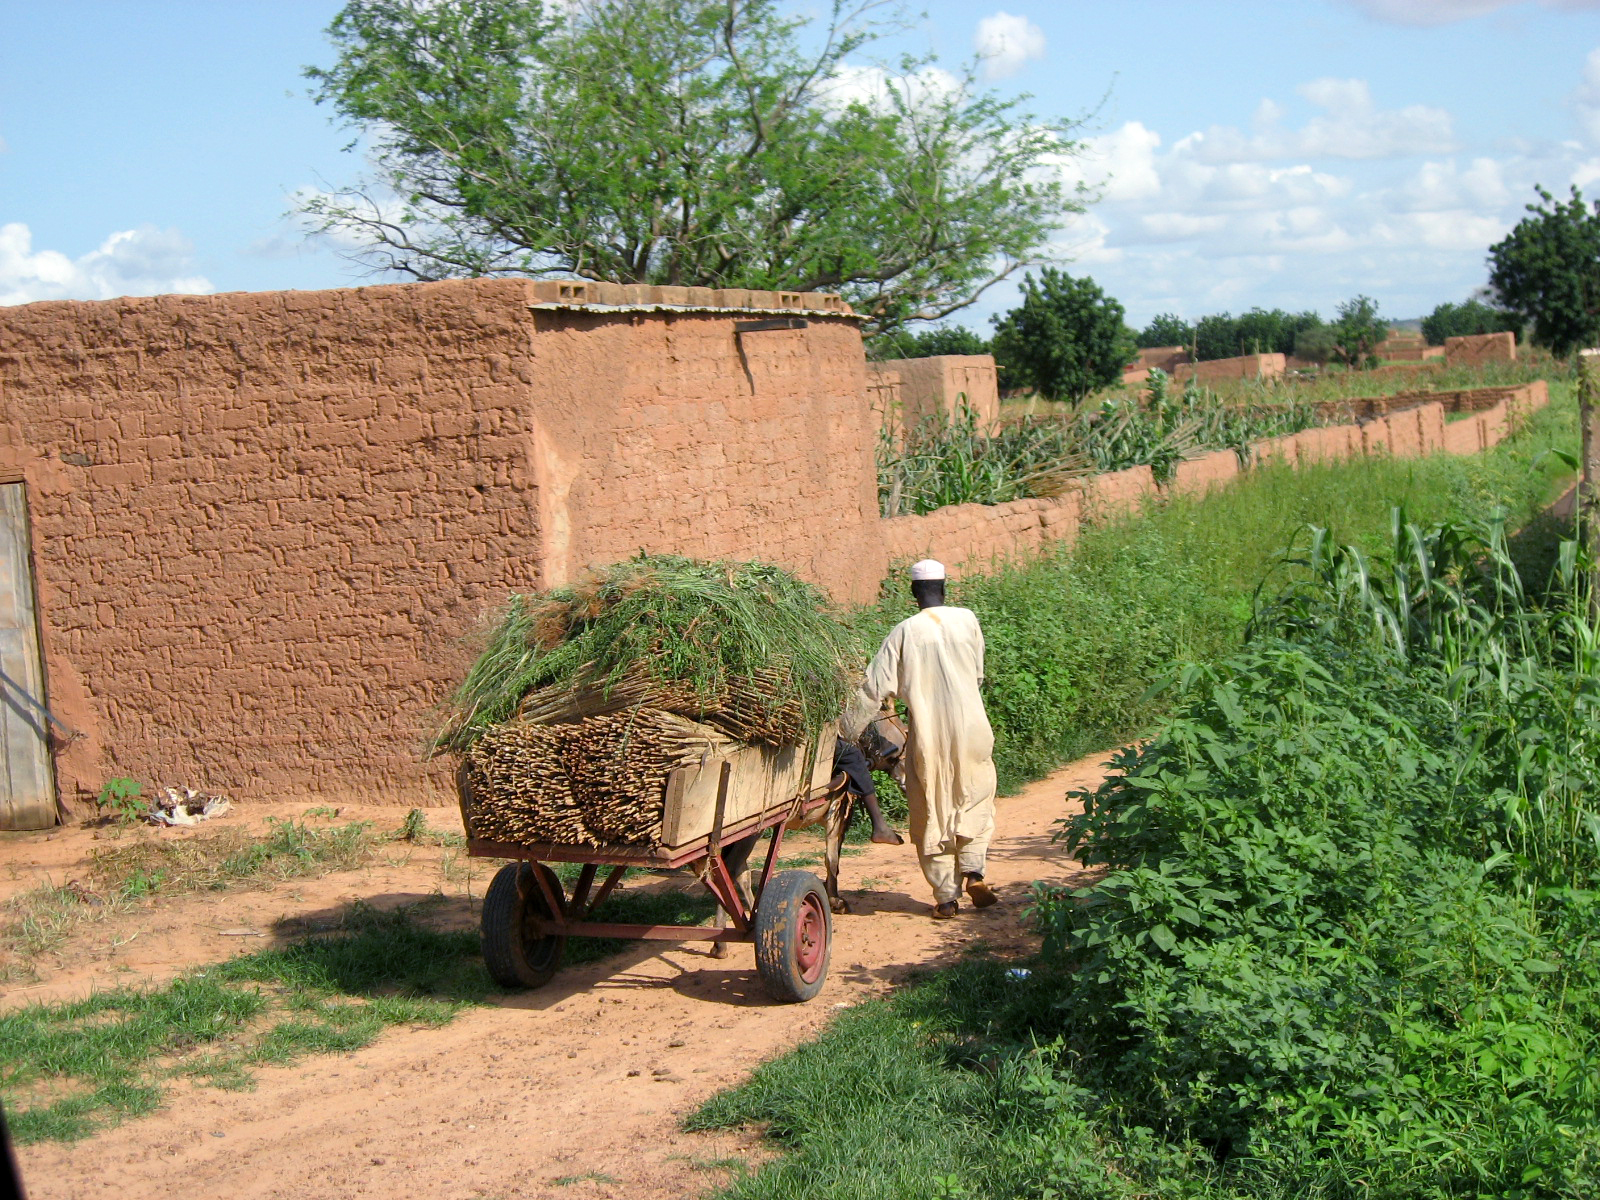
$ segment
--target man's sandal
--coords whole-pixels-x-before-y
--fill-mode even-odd
[[[932,912],[933,919],[945,920],[953,918],[958,914],[959,906],[957,901],[952,900],[936,904]]]
[[[986,884],[981,876],[968,874],[965,880],[965,889],[975,908],[982,909],[996,904],[999,898],[990,887]]]

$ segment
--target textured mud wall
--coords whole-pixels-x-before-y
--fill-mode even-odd
[[[1174,365],[1173,376],[1178,382],[1186,382],[1192,379],[1202,384],[1241,379],[1271,378],[1284,375],[1288,360],[1280,353],[1250,355]]]
[[[882,569],[860,337],[848,318],[816,313],[808,328],[735,335],[736,312],[529,310],[549,288],[517,281],[464,281],[340,291],[35,304],[0,311],[0,476],[27,482],[50,705],[73,735],[56,757],[59,795],[78,810],[113,775],[227,790],[245,798],[347,797],[422,804],[447,799],[443,770],[418,761],[434,712],[471,656],[461,640],[508,591],[562,581],[588,565],[645,549],[776,558],[852,597],[872,593]],[[716,294],[716,303],[749,308],[766,294]],[[703,299],[650,294],[649,303]],[[641,297],[604,294],[608,306]]]
[[[1444,349],[1447,362],[1451,366],[1474,366],[1492,362],[1512,362],[1516,360],[1516,343],[1514,335],[1509,332],[1494,333],[1447,338]]]
[[[892,425],[910,428],[925,418],[939,414],[955,417],[963,399],[982,423],[993,422],[1000,415],[996,362],[990,355],[941,355],[914,359],[889,360],[868,364],[869,375],[875,378],[876,386],[882,387],[889,375],[898,376],[900,412]]]

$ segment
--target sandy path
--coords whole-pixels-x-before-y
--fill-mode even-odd
[[[947,959],[977,939],[998,950],[1027,948],[1018,913],[1032,880],[1068,881],[1078,870],[1050,842],[1051,825],[1064,812],[1064,791],[1097,781],[1104,755],[1082,760],[1002,802],[989,876],[1006,903],[944,924],[928,919],[925,887],[909,848],[873,847],[845,862],[844,886],[856,912],[836,918],[832,968],[823,994],[805,1006],[771,1004],[757,981],[750,946],[734,946],[728,960],[712,960],[700,949],[634,947],[606,961],[566,971],[546,988],[467,1012],[442,1030],[393,1030],[363,1052],[259,1072],[257,1089],[239,1095],[200,1088],[180,1094],[161,1112],[73,1145],[37,1145],[19,1152],[30,1195],[39,1200],[108,1196],[338,1198],[365,1194],[457,1200],[544,1197],[678,1198],[698,1194],[726,1178],[717,1160],[757,1161],[766,1151],[752,1135],[682,1133],[681,1117],[701,1101],[816,1032],[836,1010],[883,992],[910,969]],[[308,904],[350,885],[331,878],[294,886]],[[43,992],[79,991],[82,973],[70,970]],[[393,866],[363,875],[373,889],[399,883],[382,875]],[[247,916],[230,902],[228,923]],[[278,894],[254,902],[285,907]]]

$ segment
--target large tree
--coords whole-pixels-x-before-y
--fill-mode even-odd
[[[883,32],[875,0],[836,0],[820,30],[782,14],[774,0],[598,0],[544,7],[536,0],[350,0],[328,29],[338,57],[331,67],[307,69],[317,101],[330,105],[368,140],[373,175],[358,187],[310,197],[303,206],[318,228],[355,242],[368,265],[420,279],[530,273],[616,282],[839,292],[870,317],[872,330],[947,316],[1023,265],[1039,261],[1053,231],[1083,204],[1049,163],[1076,150],[1065,125],[1038,122],[1016,106],[919,61],[890,73],[846,61]]]
[[[1055,268],[1045,267],[1036,281],[1031,273],[1024,276],[1022,305],[995,319],[994,354],[1007,385],[1033,387],[1048,398],[1081,400],[1093,390],[1117,382],[1136,352],[1133,333],[1125,324],[1123,306],[1087,277],[1076,279]]]
[[[1535,189],[1544,203],[1526,205],[1529,214],[1504,239],[1489,249],[1490,285],[1500,306],[1531,327],[1532,340],[1563,359],[1575,349],[1600,343],[1600,200],[1588,207],[1575,185],[1567,202],[1558,204],[1542,186]]]

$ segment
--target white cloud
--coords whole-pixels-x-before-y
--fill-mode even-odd
[[[25,223],[0,224],[0,306],[50,299],[109,299],[117,296],[171,293],[201,294],[214,290],[209,280],[193,273],[192,246],[177,230],[159,230],[150,225],[111,234],[97,249],[75,259],[54,250],[34,250],[30,228]]]
[[[1274,101],[1264,99],[1258,107],[1250,134],[1230,126],[1216,126],[1190,135],[1196,157],[1207,162],[1224,163],[1305,158],[1377,159],[1450,152],[1454,147],[1453,123],[1447,110],[1420,104],[1390,111],[1377,107],[1366,80],[1321,78],[1299,86],[1298,93],[1322,112],[1297,130],[1282,126],[1283,108]]]
[[[1522,6],[1528,0],[1345,0],[1350,4],[1376,19],[1397,24],[1424,27],[1441,25],[1485,15],[1503,9]],[[1600,10],[1600,0],[1537,0],[1538,7],[1566,11]]]
[[[1015,75],[1030,61],[1043,59],[1047,53],[1045,32],[1027,18],[1000,11],[979,20],[974,39],[974,45],[986,78],[999,79]]]
[[[1586,58],[1580,83],[1569,97],[1569,103],[1582,134],[1590,145],[1600,146],[1600,48],[1591,51]]]

